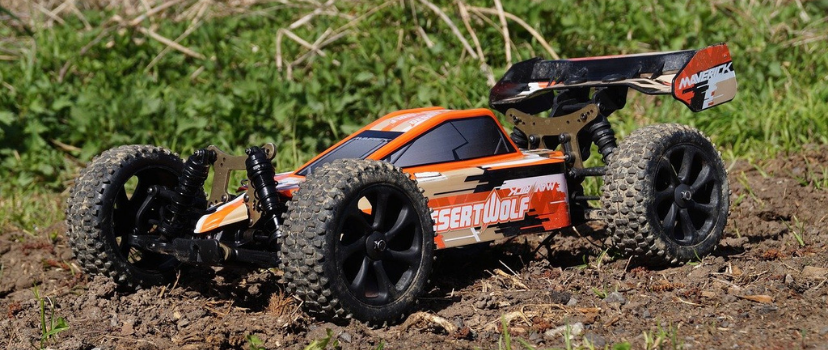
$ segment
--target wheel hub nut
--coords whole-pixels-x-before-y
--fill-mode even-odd
[[[387,243],[384,240],[380,239],[375,241],[374,242],[374,250],[380,252],[384,251],[387,247]]]
[[[689,186],[684,184],[680,184],[675,190],[674,196],[674,200],[676,204],[683,208],[693,201],[693,193]]]

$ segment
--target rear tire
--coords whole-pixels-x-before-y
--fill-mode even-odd
[[[729,188],[724,164],[710,140],[699,131],[690,127],[677,124],[657,124],[637,130],[624,140],[614,152],[604,179],[602,205],[605,212],[609,232],[616,247],[626,255],[636,257],[639,261],[654,264],[673,264],[701,258],[712,252],[720,241],[726,224],[729,207]]]
[[[149,186],[162,185],[172,189],[177,183],[183,167],[182,159],[168,150],[151,146],[128,145],[109,150],[94,159],[76,180],[68,200],[67,219],[70,244],[86,274],[99,274],[109,276],[119,285],[130,287],[158,285],[171,280],[179,261],[169,256],[145,251],[129,244],[128,235],[152,234],[156,226],[151,223],[160,220],[161,202],[145,210],[146,215],[141,222],[135,222],[136,213],[146,197]]]
[[[314,171],[300,187],[290,202],[285,223],[286,238],[281,246],[287,289],[301,298],[306,311],[320,318],[338,321],[354,318],[375,325],[394,323],[402,319],[424,289],[431,271],[434,252],[433,224],[427,202],[417,184],[399,169],[383,161],[346,159],[332,162]]]

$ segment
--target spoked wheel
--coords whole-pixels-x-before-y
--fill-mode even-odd
[[[302,298],[307,311],[329,319],[340,320],[352,317],[376,325],[401,320],[423,289],[430,273],[433,256],[433,228],[426,200],[414,182],[398,169],[384,162],[360,160],[343,160],[333,162],[315,171],[300,188],[293,198],[285,225],[287,233],[282,249],[288,289]]]
[[[654,203],[658,220],[666,236],[682,246],[693,246],[704,240],[719,217],[720,203],[722,195],[721,188],[723,173],[715,170],[713,165],[715,162],[708,158],[698,146],[691,144],[684,144],[671,147],[665,155],[661,157],[655,177],[655,199]]]
[[[150,146],[123,146],[105,152],[93,161],[76,181],[76,194],[70,198],[67,214],[71,219],[67,220],[70,225],[70,244],[74,247],[79,261],[87,273],[108,275],[121,285],[130,287],[156,285],[169,280],[178,264],[177,260],[169,256],[146,251],[138,247],[128,238],[132,235],[154,235],[160,221],[164,203],[160,201],[146,201],[149,189],[153,186],[159,185],[171,188],[175,186],[182,169],[182,163],[179,157],[164,149]]]
[[[716,246],[721,238],[726,222],[729,205],[729,189],[723,162],[711,142],[696,129],[676,124],[665,124],[646,127],[634,132],[615,150],[604,179],[602,203],[607,217],[608,228],[617,247],[627,254],[654,263],[674,263],[698,259],[710,253]]]
[[[346,205],[345,217],[340,222],[338,230],[342,235],[334,246],[336,260],[350,292],[359,300],[369,305],[382,305],[394,300],[413,283],[423,256],[423,229],[417,225],[418,220],[416,210],[407,196],[394,186],[383,184],[374,184],[365,189]],[[368,208],[360,208],[360,202],[366,207],[366,201]]]

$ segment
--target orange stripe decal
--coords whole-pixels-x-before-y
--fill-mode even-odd
[[[437,249],[442,249],[446,248],[446,245],[443,239],[443,235],[441,234],[437,234],[435,237],[435,242]]]
[[[219,227],[226,217],[234,211],[240,206],[245,203],[241,200],[236,200],[238,201],[231,202],[226,206],[202,219],[203,223],[200,228],[196,229],[195,233],[201,233],[210,231]]]

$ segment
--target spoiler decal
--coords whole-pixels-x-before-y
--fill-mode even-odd
[[[695,112],[703,110],[732,100],[735,96],[737,89],[736,77],[732,65],[731,55],[725,43],[699,50],[674,78],[672,84],[672,96],[682,102]]]

